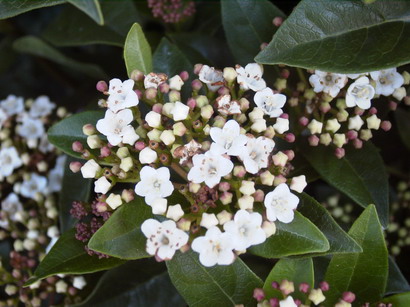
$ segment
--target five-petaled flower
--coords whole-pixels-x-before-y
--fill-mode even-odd
[[[171,195],[174,189],[172,182],[170,180],[170,173],[168,167],[163,167],[156,169],[149,166],[144,166],[141,170],[140,175],[141,181],[136,184],[135,190],[136,194],[140,196],[145,197],[145,203],[150,204],[155,200],[159,198],[163,198],[167,197]]]
[[[109,81],[109,87],[109,91],[108,89],[109,96],[107,100],[107,105],[110,110],[114,112],[118,112],[118,111],[138,105],[139,103],[138,95],[136,93],[133,89],[135,83],[133,79],[129,79],[123,82],[119,79],[115,78]]]
[[[266,208],[266,212],[268,220],[273,221],[279,220],[284,223],[290,223],[294,218],[294,211],[299,203],[299,199],[295,194],[291,193],[289,187],[285,183],[281,183],[272,191],[268,193],[265,197],[264,204]]]
[[[268,115],[272,118],[280,116],[283,112],[282,109],[286,102],[286,96],[282,94],[274,94],[272,90],[273,89],[267,88],[257,92],[254,97],[255,104],[264,111],[264,113]]]

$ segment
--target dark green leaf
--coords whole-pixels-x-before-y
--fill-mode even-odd
[[[89,123],[95,125],[98,120],[104,117],[103,111],[87,111],[77,114],[76,114],[64,119],[51,127],[48,131],[48,138],[51,143],[65,153],[69,155],[77,158],[81,158],[81,154],[77,153],[72,150],[72,143],[75,141],[80,141],[86,147],[86,142],[87,136],[83,134],[82,129],[84,125]]]
[[[36,269],[33,276],[26,282],[25,286],[30,285],[41,279],[58,274],[85,274],[110,269],[126,262],[117,258],[104,258],[100,259],[96,256],[92,256],[88,255],[84,248],[84,243],[83,243],[75,238],[75,229],[71,229],[62,235]]]
[[[386,289],[385,291],[385,295],[391,295],[389,294],[399,293],[403,292],[410,291],[410,286],[406,279],[403,275],[393,258],[389,256],[389,271]]]
[[[2,60],[0,63],[0,73],[3,73],[7,71],[12,64],[13,64],[16,57],[16,54],[12,48],[12,41],[11,37],[6,37],[0,41],[0,57]]]
[[[101,277],[91,294],[82,302],[74,307],[93,307],[91,306],[106,307],[119,306],[124,307],[167,306],[176,306],[181,307],[185,306],[184,302],[172,284],[167,273],[165,272],[166,268],[164,264],[156,262],[153,258],[136,261],[130,261],[118,267],[108,271]]]
[[[281,26],[268,46],[258,54],[255,60],[260,63],[267,64],[284,64],[306,68],[345,73],[366,72],[403,65],[410,61],[410,1],[395,1],[393,6],[390,0],[379,0],[371,4],[366,4],[362,1],[346,0],[338,1],[316,0],[302,0],[290,16]]]
[[[145,250],[146,242],[146,238],[143,234],[140,228],[143,221],[153,217],[151,211],[151,207],[145,204],[144,200],[141,198],[136,198],[135,200],[119,207],[102,227],[96,232],[90,240],[88,245],[90,249],[112,256],[124,259],[137,259],[149,257]]]
[[[395,307],[405,307],[410,306],[410,292],[405,292],[407,293],[403,293],[391,296],[384,299],[383,298],[383,302],[387,304],[388,303]]]
[[[98,0],[66,0],[70,3],[85,13],[89,16],[97,23],[100,25],[104,25],[104,18],[101,9],[100,4]]]
[[[16,16],[25,12],[44,7],[54,6],[66,2],[65,0],[35,0],[37,1],[29,0],[16,0],[12,1],[8,0],[0,0],[0,19],[4,19]]]
[[[128,74],[129,77],[132,71],[137,69],[141,71],[146,74],[152,71],[152,59],[151,48],[147,41],[140,25],[136,23],[134,23],[129,32],[126,39],[124,49],[124,58]]]
[[[304,259],[282,259],[277,262],[274,267],[265,281],[263,288],[267,297],[276,297],[282,299],[283,297],[277,294],[281,293],[272,287],[272,282],[276,282],[280,283],[284,280],[292,281],[294,283],[296,292],[292,293],[292,298],[299,299],[303,301],[307,295],[302,293],[298,290],[301,283],[306,283],[310,285],[310,287],[314,287],[314,272],[313,263],[311,258],[306,258]]]
[[[222,13],[222,20],[225,32],[231,51],[234,55],[237,62],[242,65],[249,63],[254,62],[254,58],[259,52],[262,43],[267,43],[271,40],[276,28],[273,24],[274,17],[285,17],[284,13],[277,8],[270,2],[266,0],[260,0],[256,1],[248,0],[225,0],[221,1]]]
[[[301,213],[313,223],[321,230],[328,240],[331,248],[325,254],[344,253],[355,253],[362,252],[362,249],[337,223],[324,207],[314,199],[303,192],[299,197],[301,201],[297,209]]]
[[[263,282],[239,259],[236,259],[234,263],[228,266],[217,265],[208,268],[201,265],[198,258],[198,254],[190,251],[185,253],[177,252],[171,261],[167,261],[168,270],[171,280],[179,292],[184,298],[189,306],[193,307],[198,306],[205,306],[220,307],[233,306],[237,304],[244,304],[244,306],[254,306],[256,302],[252,297],[254,288],[261,287]]]
[[[301,255],[311,253],[319,253],[326,252],[330,247],[328,241],[322,232],[312,223],[306,218],[296,211],[294,220],[291,223],[287,224],[279,222],[276,223],[277,230],[275,234],[268,238],[264,243],[254,246],[249,249],[253,254],[267,258],[279,258],[294,255]]]
[[[407,111],[401,108],[398,108],[394,113],[395,118],[400,137],[404,145],[406,146],[409,151],[410,149],[410,112]]]
[[[369,205],[363,212],[350,229],[349,234],[352,237],[362,246],[363,251],[362,253],[334,255],[330,263],[327,271],[325,280],[330,284],[330,289],[326,295],[326,306],[332,306],[339,300],[342,293],[346,291],[352,291],[356,296],[355,305],[360,305],[366,302],[374,303],[381,299],[385,290],[388,274],[388,254],[381,226],[377,214],[376,209],[374,205]]]
[[[387,226],[389,201],[388,198],[388,181],[383,161],[375,147],[369,142],[365,142],[363,148],[359,150],[347,145],[346,154],[341,160],[335,157],[333,148],[320,146],[318,147],[305,146],[302,151],[303,155],[321,176],[325,181],[347,195],[353,200],[363,207],[366,207],[371,204],[375,204],[383,227]]]
[[[106,77],[105,72],[101,68],[94,64],[83,63],[69,58],[40,39],[36,37],[32,36],[26,36],[16,40],[13,45],[14,49],[22,53],[26,53],[32,55],[47,59],[70,69],[84,74],[96,79],[100,79]]]

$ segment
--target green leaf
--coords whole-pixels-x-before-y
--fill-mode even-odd
[[[51,127],[48,131],[48,138],[51,143],[65,153],[69,155],[77,158],[81,158],[81,154],[77,153],[72,150],[72,143],[76,141],[80,142],[86,147],[86,142],[87,136],[83,134],[82,129],[84,125],[89,123],[95,125],[98,120],[104,117],[104,111],[87,111],[78,114],[72,115],[62,120],[56,124]]]
[[[87,202],[89,199],[93,184],[93,180],[83,178],[80,172],[74,174],[69,168],[70,163],[78,160],[68,157],[65,164],[64,174],[62,180],[61,190],[59,196],[59,208],[60,230],[64,232],[74,226],[75,220],[70,214],[70,210],[74,201],[83,201]]]
[[[152,72],[152,59],[151,48],[144,34],[140,25],[136,23],[134,23],[129,32],[126,39],[124,49],[124,58],[128,74],[129,77],[132,71],[137,69],[141,71],[145,74]]]
[[[410,291],[410,286],[406,279],[403,275],[393,258],[389,255],[389,271],[387,283],[385,293],[385,295],[389,295],[395,293],[399,293],[403,292]]]
[[[139,197],[131,202],[120,206],[98,231],[93,235],[88,244],[88,247],[93,250],[99,252],[118,258],[131,260],[149,257],[145,250],[146,242],[146,238],[143,234],[140,228],[143,221],[153,217],[150,206],[146,205],[142,198]]]
[[[182,307],[186,305],[172,284],[168,275],[165,271],[166,269],[164,263],[158,263],[153,258],[136,261],[130,261],[118,267],[106,272],[100,279],[89,296],[79,304],[72,307],[90,307],[92,306],[105,307],[119,306],[124,307],[166,306],[164,305]],[[151,294],[155,292],[155,296]]]
[[[299,194],[300,202],[297,208],[297,210],[301,213],[320,229],[329,241],[330,249],[324,253],[326,254],[345,253],[355,253],[362,252],[360,245],[347,234],[337,223],[325,208],[313,198],[303,192],[302,194]]]
[[[228,266],[222,265],[218,265],[211,267],[205,267],[199,263],[198,255],[192,251],[183,253],[177,252],[172,260],[166,262],[171,280],[179,292],[184,298],[190,307],[201,306],[224,307],[239,304],[244,304],[244,306],[254,306],[256,302],[252,297],[254,288],[261,287],[263,282],[239,259],[236,259],[234,263]]]
[[[221,2],[223,27],[231,50],[237,62],[242,65],[249,63],[254,62],[254,57],[259,53],[261,44],[270,42],[276,29],[272,22],[275,17],[285,17],[284,13],[267,0],[260,0],[256,1],[250,0],[225,0]]]
[[[97,23],[100,25],[104,25],[104,18],[101,9],[100,4],[98,0],[66,0],[70,3],[85,13],[89,16]]]
[[[381,302],[389,304],[388,303],[392,304],[392,306],[397,307],[406,307],[410,305],[410,292],[405,292],[407,293],[403,293],[391,296],[384,299],[382,300],[384,301]]]
[[[355,305],[360,305],[366,302],[374,303],[380,300],[385,291],[388,274],[388,254],[383,235],[382,228],[377,215],[376,209],[374,205],[369,205],[363,212],[350,229],[349,233],[362,247],[363,251],[362,253],[334,255],[330,263],[327,271],[325,280],[331,285],[329,291],[326,295],[326,300],[327,306],[332,306],[339,300],[342,293],[346,291],[352,291],[356,296]]]
[[[302,301],[306,298],[306,294],[301,293],[298,289],[301,283],[306,283],[310,285],[310,287],[314,287],[314,273],[313,262],[311,258],[306,258],[302,259],[282,259],[277,262],[274,267],[265,281],[263,288],[267,298],[276,297],[282,299],[284,298],[281,293],[272,287],[272,282],[276,282],[280,283],[284,280],[292,281],[294,283],[296,292],[292,293],[292,297],[296,299],[300,299]]]
[[[401,108],[398,108],[394,113],[395,118],[397,126],[397,129],[399,133],[401,140],[408,150],[410,150],[410,112],[407,111]]]
[[[334,149],[330,147],[315,147],[307,146],[303,147],[302,153],[308,161],[321,176],[321,178],[334,187],[347,195],[364,208],[371,204],[375,204],[380,219],[383,227],[386,227],[388,220],[389,201],[388,196],[388,181],[383,161],[374,145],[369,142],[365,142],[362,149],[358,150],[350,146],[346,146],[346,155],[341,159],[336,158],[334,154]]]
[[[85,274],[110,269],[126,262],[117,258],[104,258],[100,259],[96,256],[92,256],[88,255],[84,248],[84,243],[83,243],[75,238],[75,229],[71,229],[63,234],[41,262],[35,271],[33,276],[25,283],[25,286],[29,286],[39,280],[58,274]]]
[[[22,53],[26,53],[35,56],[41,57],[61,65],[75,71],[82,73],[96,79],[106,78],[105,72],[97,65],[80,62],[69,58],[59,51],[38,38],[33,36],[26,36],[16,40],[13,45],[14,49]]]
[[[37,1],[29,0],[17,0],[13,1],[7,0],[0,0],[0,19],[4,19],[8,18],[36,9],[57,5],[66,2],[65,0],[35,0]]]
[[[347,0],[339,1],[315,0],[302,0],[288,18],[281,26],[267,47],[260,52],[255,59],[258,63],[267,64],[283,64],[305,68],[344,73],[350,73],[365,72],[399,66],[410,62],[410,18],[410,1],[397,1],[393,6],[389,0],[380,0],[370,4],[366,4],[362,1]]]
[[[294,220],[290,223],[287,224],[279,222],[276,223],[277,230],[275,234],[268,238],[264,243],[252,247],[248,250],[253,254],[267,258],[279,258],[294,255],[301,255],[311,253],[320,253],[328,251],[330,247],[328,241],[322,232],[311,222],[296,211]]]

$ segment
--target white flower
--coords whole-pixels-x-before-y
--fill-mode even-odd
[[[52,193],[53,192],[59,192],[61,189],[64,172],[64,168],[66,160],[66,156],[59,156],[57,159],[55,167],[49,172],[48,179],[48,189],[47,187],[48,192]]]
[[[1,129],[4,123],[8,118],[8,116],[3,109],[0,108],[0,129]]]
[[[250,173],[255,174],[261,169],[267,167],[268,165],[269,156],[275,146],[275,142],[271,139],[266,138],[261,136],[257,138],[248,138],[248,141],[244,151],[241,153],[240,157],[245,167],[246,171]]]
[[[193,165],[188,174],[188,180],[196,183],[200,183],[205,182],[206,185],[211,188],[220,182],[221,177],[228,175],[232,171],[233,167],[233,163],[228,159],[218,154],[209,151],[204,154],[198,154],[192,157]]]
[[[355,115],[357,116],[351,117],[349,118],[348,127],[348,129],[352,130],[353,129],[359,131],[364,123],[364,122],[360,116],[359,115]]]
[[[121,196],[118,194],[111,193],[106,200],[106,203],[114,210],[123,204],[123,202]]]
[[[134,128],[130,124],[122,129],[122,142],[125,144],[130,144],[132,147],[139,138],[139,136],[136,132]]]
[[[15,147],[11,147],[7,148],[4,148],[0,150],[0,176],[8,176],[12,174],[13,170],[19,167],[23,164]]]
[[[21,186],[20,194],[24,196],[24,197],[29,198],[35,199],[37,193],[44,193],[45,190],[47,186],[47,180],[45,177],[32,173],[29,180],[24,180]]]
[[[256,245],[262,243],[266,240],[266,235],[264,231],[261,227],[262,223],[262,218],[261,214],[257,213],[250,213],[245,210],[240,210],[235,213],[234,219],[225,223],[223,227],[226,232],[232,234],[234,243],[234,248],[239,251],[245,250],[251,246]]]
[[[0,101],[0,106],[8,116],[12,116],[20,113],[24,111],[24,101],[22,97],[17,97],[14,95],[10,95],[4,100]]]
[[[175,76],[169,79],[169,83],[170,87],[171,90],[175,90],[180,91],[184,83],[184,82],[179,75],[175,75]]]
[[[378,71],[370,72],[371,77],[376,83],[375,93],[379,95],[389,96],[389,95],[393,94],[394,90],[402,86],[404,82],[404,79],[402,75],[398,73],[396,68],[389,69],[383,70]]]
[[[77,288],[77,289],[81,290],[85,287],[87,283],[84,277],[82,276],[75,276],[73,279],[73,287]]]
[[[199,257],[201,264],[207,267],[213,266],[217,264],[222,265],[229,265],[234,262],[235,258],[235,254],[233,252],[234,247],[234,243],[232,235],[228,233],[222,233],[218,227],[215,226],[209,229],[208,229],[205,235],[197,238],[192,242],[191,248],[196,252],[200,254]]]
[[[175,252],[188,243],[189,236],[185,232],[177,228],[176,223],[171,220],[167,220],[161,223],[153,219],[147,219],[141,226],[141,230],[147,239],[146,248],[147,253],[151,255],[155,255],[159,258],[163,260],[170,260],[174,256]]]
[[[188,117],[189,111],[190,110],[188,106],[179,101],[176,101],[173,108],[172,107],[171,113],[173,117],[174,121],[179,121],[184,120]]]
[[[295,195],[290,192],[289,187],[285,183],[281,183],[271,192],[266,195],[264,202],[264,204],[267,209],[266,213],[267,215],[267,220],[274,221],[278,220],[284,223],[290,223],[294,218],[294,210],[297,206],[299,202],[299,198]]]
[[[276,122],[273,126],[274,129],[277,133],[282,134],[287,131],[289,130],[289,120],[285,118],[278,118],[277,117]]]
[[[167,76],[164,74],[160,74],[152,73],[152,72],[144,77],[144,86],[147,90],[149,88],[153,88],[157,89],[159,85],[163,83],[167,80]]]
[[[145,120],[149,126],[153,128],[157,128],[161,126],[161,114],[158,113],[153,111],[149,111],[145,117]]]
[[[118,111],[138,105],[139,103],[138,95],[136,93],[133,89],[135,83],[133,79],[129,79],[123,82],[119,79],[115,78],[115,79],[110,80],[108,93],[110,94],[107,100],[107,105],[110,110],[114,112],[118,112]]]
[[[211,151],[217,154],[227,154],[233,156],[238,156],[244,149],[244,147],[247,142],[247,137],[240,133],[240,125],[233,119],[226,122],[222,129],[221,128],[213,127],[210,130],[210,136],[214,142],[211,146]]]
[[[139,159],[140,163],[145,164],[147,164],[152,163],[156,161],[158,157],[156,151],[155,151],[148,147],[145,147],[139,154]]]
[[[291,189],[299,193],[302,193],[305,187],[307,186],[306,177],[305,175],[301,175],[299,176],[293,177],[291,181],[290,188]]]
[[[310,75],[309,81],[313,88],[314,92],[323,92],[328,94],[333,97],[336,97],[340,91],[340,89],[344,87],[348,80],[347,76],[342,74],[333,73],[316,70],[314,75]]]
[[[375,89],[370,84],[370,80],[366,77],[361,77],[349,86],[346,96],[346,107],[352,107],[357,106],[363,109],[369,109],[371,105],[371,100],[375,94]]]
[[[95,178],[96,174],[102,169],[94,159],[90,159],[92,160],[89,160],[80,168],[83,178]]]
[[[8,220],[9,219],[13,221],[16,221],[16,213],[20,211],[23,211],[23,207],[18,197],[15,193],[11,193],[2,201],[1,206],[1,211],[7,213]],[[9,225],[9,223],[7,219],[3,219],[5,220],[0,220],[0,227],[8,229]]]
[[[266,83],[262,77],[263,73],[263,68],[260,64],[254,63],[249,63],[244,68],[238,65],[236,67],[237,77],[237,81],[241,88],[245,90],[250,89],[254,91],[258,91],[262,90],[266,88]]]
[[[224,80],[223,78],[223,74],[221,71],[217,70],[213,67],[209,67],[208,65],[203,65],[199,73],[199,80],[206,84],[209,90],[214,92],[218,90],[223,84]]]
[[[174,188],[170,179],[170,173],[168,168],[163,167],[156,169],[148,166],[144,166],[141,170],[140,175],[141,181],[136,184],[135,190],[136,194],[140,196],[145,197],[145,201],[148,205],[153,201],[158,198],[162,198],[170,196],[173,192]]]
[[[274,94],[272,90],[273,89],[267,88],[257,92],[254,97],[255,104],[260,108],[268,115],[272,118],[280,116],[283,112],[282,109],[286,102],[286,96],[282,94]]]
[[[175,204],[177,205],[169,206],[167,212],[166,217],[175,221],[177,221],[181,219],[184,214],[184,212],[180,204]]]
[[[94,191],[95,193],[99,193],[106,194],[109,190],[111,188],[111,184],[107,179],[107,178],[103,176],[96,181],[95,181],[94,185],[95,185]]]
[[[231,96],[229,95],[222,95],[224,96],[220,96],[216,99],[217,103],[217,108],[220,114],[225,115],[225,116],[230,115],[237,114],[241,114],[240,105],[237,100],[231,100]]]
[[[295,303],[293,298],[292,296],[288,296],[286,299],[279,301],[279,307],[297,307],[296,303]]]
[[[43,117],[49,115],[56,106],[53,102],[50,101],[49,97],[45,96],[39,96],[39,97],[35,99],[30,109],[29,114],[31,117],[36,118]]]
[[[22,124],[20,124],[17,128],[18,134],[24,138],[31,140],[37,139],[42,137],[45,133],[43,122],[39,119],[34,119],[27,116],[24,116],[22,120]]]
[[[40,139],[40,141],[38,145],[38,148],[41,152],[46,153],[51,152],[55,147],[48,141],[48,137],[47,134],[44,134]]]
[[[108,109],[105,114],[105,117],[97,121],[96,127],[99,132],[107,136],[108,141],[111,145],[116,146],[123,141],[123,136],[129,132],[128,128],[133,119],[133,115],[131,110],[129,109],[122,110],[117,113],[115,113]]]
[[[218,220],[215,214],[211,213],[212,214],[204,213],[202,215],[201,223],[200,221],[200,226],[201,226],[208,229],[214,226],[218,225]]]

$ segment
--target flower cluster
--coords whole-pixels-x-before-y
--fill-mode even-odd
[[[59,118],[65,117],[67,112],[64,108],[59,108],[55,111],[56,106],[45,96],[41,96],[34,100],[9,95],[5,100],[0,101],[0,137],[1,141],[0,156],[0,192],[1,198],[0,223],[0,240],[3,248],[8,251],[1,260],[0,273],[2,283],[1,292],[7,294],[0,299],[0,306],[18,306],[22,304],[29,306],[39,306],[45,301],[50,301],[54,303],[70,303],[77,300],[79,291],[86,285],[83,277],[63,276],[50,277],[45,280],[37,282],[27,288],[22,287],[40,261],[59,237],[57,202],[64,170],[65,156],[58,155],[57,150],[48,142],[45,132],[50,125]],[[60,297],[54,297],[56,292]]]
[[[191,16],[195,13],[195,5],[194,1],[174,0],[148,0],[148,4],[149,8],[151,8],[153,16],[157,18],[161,18],[165,23],[178,23],[187,18]]]
[[[136,197],[144,198],[145,203],[152,208],[152,214],[165,216],[167,220],[160,222],[151,218],[145,221],[141,228],[147,239],[147,252],[160,260],[171,259],[176,250],[191,248],[198,253],[202,264],[207,266],[232,264],[238,254],[245,252],[248,247],[262,243],[275,232],[275,222],[290,223],[294,218],[294,212],[300,200],[291,190],[301,193],[306,185],[305,175],[289,178],[294,154],[293,150],[280,150],[276,144],[279,139],[285,142],[294,142],[295,138],[289,131],[289,116],[283,111],[287,98],[277,90],[268,87],[263,77],[263,67],[255,63],[244,66],[228,67],[221,71],[213,67],[197,64],[193,70],[199,77],[191,82],[192,93],[184,98],[189,73],[183,72],[170,78],[162,73],[150,73],[145,75],[138,71],[132,72],[132,78],[123,82],[113,78],[108,85],[101,80],[96,88],[108,97],[100,101],[100,105],[107,108],[104,117],[94,126],[87,124],[82,128],[87,137],[87,148],[80,142],[73,142],[73,149],[89,161],[82,165],[76,162],[71,165],[72,171],[81,171],[84,178],[96,178],[94,192],[101,194],[109,208],[113,210]],[[116,183],[135,183],[135,197],[125,189],[121,195],[110,191]],[[149,110],[143,113],[140,102],[148,106]],[[175,201],[177,194],[183,194],[183,201]]]

